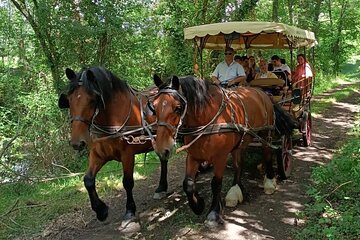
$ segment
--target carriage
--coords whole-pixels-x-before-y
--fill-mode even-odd
[[[307,49],[311,49],[312,57],[314,56],[314,47],[317,43],[313,32],[280,23],[268,22],[225,22],[219,23],[195,26],[184,29],[184,39],[194,41],[196,59],[200,59],[200,75],[204,78],[203,50],[206,49],[215,51],[224,49],[229,46],[236,50],[261,49],[285,49],[290,50],[291,62],[293,64],[293,49],[303,49],[305,54]],[[273,72],[278,75],[279,79],[257,79],[250,82],[250,86],[261,88],[269,93],[273,101],[281,105],[291,116],[293,120],[297,122],[299,134],[295,133],[288,135],[277,136],[277,139],[273,143],[278,149],[276,152],[276,158],[278,165],[278,173],[281,179],[285,179],[290,176],[292,168],[292,152],[293,142],[300,140],[305,147],[311,146],[312,129],[311,110],[310,106],[314,83],[314,77],[303,78],[290,86],[288,80],[283,72]],[[259,139],[255,138],[254,142],[249,146],[259,146]]]
[[[191,129],[191,136],[185,136],[183,149],[187,147],[186,171],[183,187],[187,195],[191,209],[197,214],[201,214],[206,206],[195,186],[198,169],[201,162],[209,160],[213,163],[214,175],[211,184],[213,198],[207,220],[210,224],[220,223],[223,208],[221,193],[222,179],[226,165],[226,158],[230,152],[233,156],[234,175],[233,186],[229,192],[235,192],[237,198],[230,204],[233,206],[242,201],[241,166],[241,152],[255,139],[262,143],[264,150],[265,175],[264,188],[266,194],[273,194],[276,189],[276,181],[271,157],[274,147],[279,149],[277,154],[284,177],[289,176],[291,169],[291,156],[292,140],[288,131],[287,122],[297,121],[307,145],[311,144],[311,125],[310,102],[314,82],[308,79],[306,84],[301,84],[302,89],[289,89],[277,83],[264,81],[255,86],[262,87],[282,87],[282,95],[272,97],[274,101],[283,105],[280,109],[274,110],[273,103],[264,92],[256,88],[249,88],[244,91],[227,92],[220,87],[203,80],[192,77],[179,79],[173,76],[170,85],[162,82],[160,78],[153,76],[158,92],[150,98],[148,93],[134,91],[127,83],[105,68],[95,66],[81,69],[78,73],[66,68],[66,75],[69,81],[69,88],[67,94],[61,94],[58,103],[60,108],[70,109],[71,137],[70,142],[74,149],[79,150],[89,147],[89,163],[87,172],[84,178],[84,183],[89,195],[91,206],[100,222],[108,217],[108,206],[99,198],[95,184],[97,172],[110,160],[122,161],[123,169],[123,184],[127,194],[125,215],[122,225],[136,220],[136,207],[132,192],[134,185],[133,175],[135,154],[147,152],[153,148],[160,158],[161,170],[159,185],[155,191],[155,198],[165,197],[167,190],[167,160],[183,121],[188,120],[187,125],[191,122],[198,127]],[[262,23],[222,23],[201,26],[185,29],[185,39],[193,39],[201,56],[203,48],[221,49],[228,45],[238,49],[254,47],[271,48],[288,48],[312,46],[317,44],[312,33],[280,24]],[[275,126],[284,130],[279,136],[280,143],[276,147],[270,136],[275,130]],[[246,114],[253,118],[255,109],[259,113],[267,112],[263,119],[247,119]],[[153,125],[157,125],[155,140],[150,130]],[[291,104],[296,104],[299,110],[295,111]],[[275,116],[280,116],[281,121],[275,121]],[[245,111],[244,105],[252,107]],[[253,27],[249,30],[240,26]],[[144,135],[146,129],[150,138]],[[255,128],[247,128],[248,123]],[[284,109],[291,114],[284,114]],[[182,95],[187,88],[187,94]],[[202,114],[196,114],[199,110]]]

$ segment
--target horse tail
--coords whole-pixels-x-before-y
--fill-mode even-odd
[[[275,120],[275,125],[278,132],[282,135],[291,135],[293,129],[299,128],[299,125],[297,121],[295,121],[289,113],[285,111],[284,110],[279,104],[275,103],[274,104],[274,110],[276,119]]]

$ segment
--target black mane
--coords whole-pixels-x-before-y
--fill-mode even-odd
[[[211,97],[208,90],[209,90],[210,82],[206,81],[207,80],[198,79],[193,76],[185,76],[179,78],[182,93],[187,100],[189,106],[199,110],[204,109],[204,108],[209,102]]]
[[[120,79],[110,71],[102,67],[94,66],[95,67],[84,68],[79,71],[76,75],[76,80],[70,82],[69,93],[70,95],[74,91],[76,87],[82,84],[89,93],[95,93],[96,95],[100,95],[104,102],[108,102],[111,98],[114,91],[119,91],[124,92],[130,89],[126,81]],[[87,79],[87,71],[91,71],[94,76],[94,80]]]

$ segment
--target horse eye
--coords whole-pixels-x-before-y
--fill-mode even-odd
[[[177,106],[174,111],[175,113],[180,115],[182,111],[182,107],[181,106]]]

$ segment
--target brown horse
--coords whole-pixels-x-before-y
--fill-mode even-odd
[[[134,168],[134,158],[135,154],[147,152],[152,150],[152,146],[151,141],[146,134],[151,135],[151,128],[155,120],[154,116],[143,117],[148,102],[147,96],[135,92],[125,81],[121,80],[109,71],[101,67],[93,67],[83,69],[77,73],[70,69],[66,69],[66,75],[70,82],[68,94],[62,94],[59,99],[59,108],[69,108],[71,117],[71,138],[70,142],[74,149],[79,150],[83,149],[87,144],[89,148],[89,157],[88,169],[84,178],[84,184],[88,192],[92,209],[96,212],[98,220],[103,221],[107,218],[108,212],[108,208],[104,202],[99,199],[95,186],[95,181],[96,175],[105,163],[111,160],[116,160],[122,162],[123,170],[123,184],[127,195],[125,220],[133,220],[135,216],[136,207],[132,192],[134,184],[133,174]],[[161,175],[159,185],[154,196],[158,197],[164,194],[167,190],[167,156],[162,155],[161,162]]]
[[[182,149],[187,149],[186,169],[185,178],[183,182],[183,188],[188,197],[189,205],[195,214],[201,214],[205,208],[204,200],[200,197],[195,185],[196,174],[200,163],[206,161],[213,165],[214,176],[211,182],[211,187],[213,196],[211,205],[206,222],[211,226],[222,222],[221,216],[223,206],[221,198],[222,181],[228,154],[231,153],[233,157],[233,164],[235,172],[233,182],[233,186],[226,197],[226,206],[235,206],[243,199],[242,195],[243,187],[241,183],[241,152],[256,138],[262,141],[266,174],[264,182],[265,193],[272,194],[276,188],[276,183],[272,160],[272,147],[271,140],[275,133],[275,128],[281,129],[282,134],[290,133],[294,126],[287,124],[288,116],[282,111],[281,107],[274,109],[273,103],[267,95],[259,89],[247,87],[241,87],[233,91],[223,89],[206,81],[200,80],[191,76],[180,78],[174,76],[169,84],[163,83],[161,79],[155,75],[153,80],[160,90],[153,100],[153,105],[158,121],[157,135],[154,144],[154,149],[159,156],[167,155],[170,150],[174,145],[174,139],[178,133],[184,136],[184,145]],[[275,115],[280,118],[275,122]],[[285,119],[284,125],[281,119]]]

